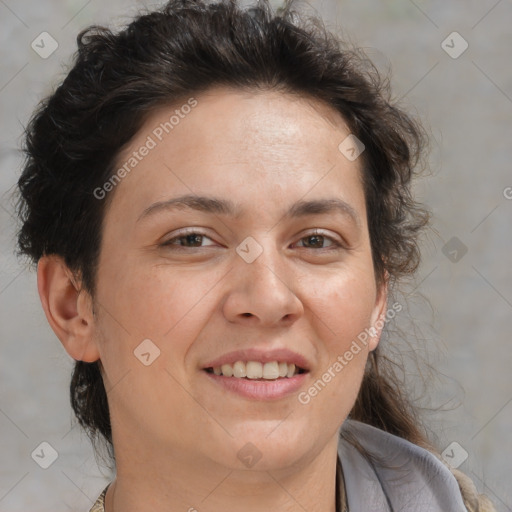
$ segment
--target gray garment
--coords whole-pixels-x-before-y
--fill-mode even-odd
[[[389,468],[371,462],[347,441],[341,438],[337,448],[344,475],[348,508],[349,512],[467,512],[457,481],[448,468],[429,451],[401,438],[361,422],[347,419],[343,424],[341,430],[352,434],[367,451],[385,459],[386,463],[395,468]]]

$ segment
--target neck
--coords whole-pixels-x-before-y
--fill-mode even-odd
[[[313,458],[302,460],[290,468],[269,468],[265,470],[242,470],[220,465],[209,460],[191,461],[189,457],[181,456],[173,450],[172,454],[142,450],[119,450],[120,456],[116,456],[117,474],[105,496],[105,512],[198,512],[209,512],[232,509],[247,512],[266,512],[271,509],[286,512],[320,511],[336,512],[336,471],[338,435],[337,433],[322,450]]]

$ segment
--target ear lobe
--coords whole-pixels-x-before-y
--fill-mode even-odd
[[[384,281],[378,291],[375,305],[372,316],[370,333],[372,333],[368,344],[370,352],[376,349],[380,340],[386,317],[386,312],[388,291],[389,275],[387,269],[385,272]]]
[[[68,353],[73,359],[88,362],[93,362],[99,359],[100,355],[94,337],[94,318],[92,312],[92,302],[88,293],[79,289],[75,282],[75,278],[61,257],[54,255],[44,256],[39,260],[37,270],[37,279],[39,296],[48,322]]]

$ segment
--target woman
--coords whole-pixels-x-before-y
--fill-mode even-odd
[[[91,511],[202,510],[362,511],[434,511],[495,510],[462,473],[449,468],[431,446],[409,402],[380,354],[380,339],[386,321],[394,317],[403,306],[390,298],[400,277],[413,274],[419,264],[418,235],[428,222],[429,213],[411,198],[410,183],[423,146],[422,128],[390,102],[383,82],[359,53],[345,48],[315,20],[301,21],[288,6],[274,14],[267,2],[245,11],[235,2],[174,1],[159,10],[139,17],[120,33],[94,26],[79,34],[77,60],[61,86],[42,104],[27,128],[27,160],[20,182],[20,250],[37,262],[38,290],[49,323],[76,364],[71,383],[72,407],[93,441],[104,438],[115,457],[116,476],[95,503]]]

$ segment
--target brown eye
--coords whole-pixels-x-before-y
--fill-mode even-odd
[[[176,239],[177,240],[181,243],[181,245],[189,246],[190,243],[194,246],[199,246],[203,245],[201,243],[203,239],[203,235],[197,234],[190,234],[183,236]]]
[[[162,243],[161,245],[168,248],[193,248],[206,247],[201,243],[205,240],[203,239],[212,240],[203,233],[195,231],[189,231],[191,232],[182,233]],[[208,244],[207,246],[212,244]]]
[[[314,233],[301,238],[300,241],[308,241],[303,246],[304,248],[313,249],[338,249],[343,247],[341,243],[334,238],[323,234],[318,233]],[[323,246],[326,240],[330,242],[330,246],[326,247]]]

